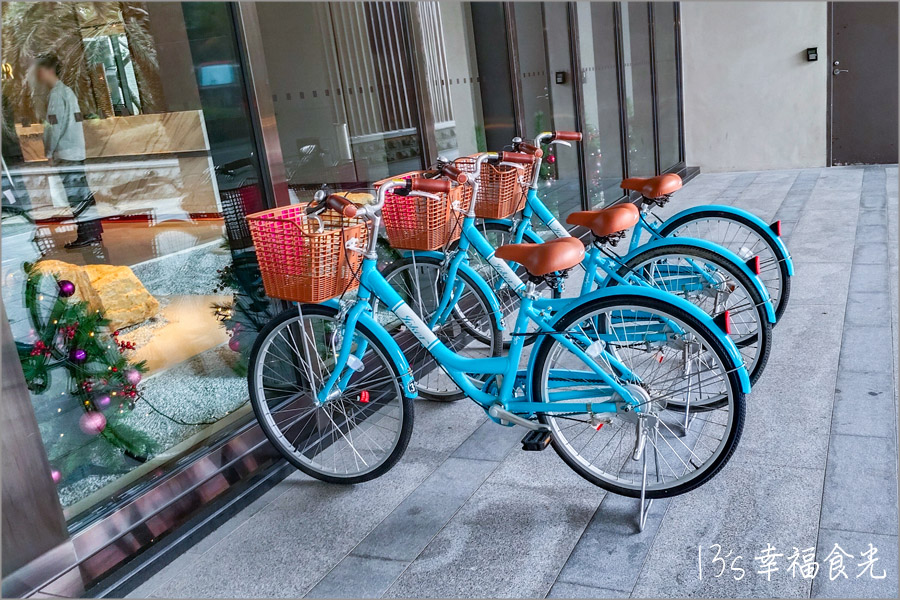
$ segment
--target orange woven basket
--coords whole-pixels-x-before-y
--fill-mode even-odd
[[[306,303],[319,303],[358,287],[358,275],[363,258],[362,253],[345,249],[348,241],[356,239],[358,248],[365,249],[370,229],[364,220],[357,218],[348,219],[333,211],[327,211],[315,217],[307,216],[305,210],[309,204],[302,203],[255,213],[246,218],[254,244],[266,294],[271,297]]]
[[[468,186],[455,186],[449,192],[437,194],[438,199],[418,196],[405,196],[389,192],[386,196],[382,214],[388,239],[392,247],[399,249],[428,251],[441,248],[450,242],[459,238],[463,219],[471,200],[471,193],[468,197],[463,193]],[[424,172],[414,171],[375,182],[375,187],[396,179],[409,179],[422,177]]]
[[[507,165],[499,166],[486,162],[481,165],[479,180],[479,194],[475,206],[475,213],[478,218],[499,219],[506,218],[523,209],[525,202],[533,166],[527,166],[523,169]],[[478,154],[459,158],[453,163],[462,171],[474,175]],[[471,188],[467,186],[467,196],[471,196]]]

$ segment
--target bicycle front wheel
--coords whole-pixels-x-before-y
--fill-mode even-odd
[[[434,332],[444,345],[461,356],[483,358],[500,355],[502,340],[498,322],[485,295],[468,274],[459,271],[454,282],[449,313],[436,324]],[[428,256],[411,256],[389,264],[381,273],[419,317],[428,323],[435,316],[447,287],[446,268],[439,258]],[[437,362],[426,348],[416,344],[405,350],[420,394],[424,399],[443,402],[455,401],[466,397],[453,380]],[[390,329],[396,317],[376,300],[374,310],[377,319]]]
[[[310,476],[327,482],[351,484],[371,480],[388,471],[400,458],[408,445],[413,425],[413,402],[404,393],[397,367],[376,335],[359,324],[353,333],[351,352],[358,360],[358,369],[345,368],[343,385],[322,404],[315,399],[334,370],[336,357],[342,347],[343,325],[335,308],[322,305],[302,305],[284,311],[267,324],[259,333],[251,353],[248,379],[251,403],[260,425],[268,439],[289,462]]]
[[[568,332],[571,340],[600,366],[640,400],[638,410],[621,410],[603,415],[545,413],[538,418],[551,429],[553,449],[575,471],[589,481],[612,492],[638,498],[645,484],[647,498],[659,498],[683,494],[703,484],[724,467],[736,448],[741,435],[745,413],[745,399],[733,359],[728,354],[719,335],[686,311],[661,301],[625,293],[583,303],[560,318],[555,329]],[[612,402],[617,398],[581,358],[555,338],[546,337],[538,345],[532,376],[531,396],[538,402]],[[605,354],[587,350],[601,340]]]

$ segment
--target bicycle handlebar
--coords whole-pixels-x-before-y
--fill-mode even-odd
[[[452,164],[446,164],[438,168],[438,170],[442,175],[450,178],[460,184],[465,184],[469,179],[468,175]]]
[[[535,157],[534,155],[518,152],[500,152],[500,162],[507,162],[521,164],[533,164]]]
[[[543,155],[543,150],[539,147],[529,143],[525,142],[520,142],[518,145],[519,152],[530,154],[540,159]]]
[[[435,194],[442,193],[446,193],[450,191],[452,183],[449,179],[430,179],[419,177],[408,180],[408,189],[411,191],[418,191]]]
[[[571,131],[557,131],[553,133],[553,140],[572,141],[581,141],[583,136],[581,132]]]
[[[548,143],[554,141],[581,141],[583,137],[581,132],[573,131],[558,131],[554,132],[546,131],[537,135],[534,140],[534,145],[539,147],[544,143]]]
[[[337,194],[330,194],[325,200],[325,206],[340,213],[343,217],[350,218],[356,217],[359,207],[344,197]]]

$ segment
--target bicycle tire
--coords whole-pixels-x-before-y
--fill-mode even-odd
[[[664,237],[679,237],[671,235],[687,223],[712,218],[726,220],[731,220],[754,231],[766,244],[772,254],[776,257],[781,284],[780,295],[775,299],[773,307],[776,318],[775,326],[781,319],[787,307],[790,298],[792,277],[789,273],[785,259],[775,241],[775,234],[765,228],[760,227],[757,223],[740,215],[713,209],[709,209],[684,215],[666,224],[658,233]]]
[[[754,365],[747,370],[751,383],[756,383],[763,372],[767,363],[771,351],[772,339],[772,325],[769,321],[762,296],[748,276],[742,270],[726,259],[715,252],[702,248],[673,244],[647,249],[634,255],[619,269],[618,274],[623,276],[638,269],[640,264],[648,260],[670,254],[679,254],[697,257],[701,260],[715,264],[724,270],[739,283],[747,293],[756,310],[759,327],[759,348]],[[606,286],[614,286],[620,283],[613,278],[608,276]]]
[[[636,307],[661,313],[666,313],[686,324],[700,335],[724,367],[723,381],[727,381],[731,400],[734,406],[733,416],[728,425],[728,432],[721,451],[700,475],[668,488],[646,491],[646,497],[650,499],[670,497],[686,493],[706,483],[723,469],[738,446],[744,424],[746,412],[746,402],[736,367],[718,334],[708,329],[695,317],[675,306],[655,299],[624,293],[591,300],[571,309],[556,322],[556,330],[565,332],[569,327],[592,318],[588,315],[615,305],[625,306],[632,310]],[[633,498],[640,497],[640,491],[612,483],[594,475],[584,463],[569,452],[557,436],[552,435],[551,445],[564,462],[584,479],[611,492]],[[543,379],[547,371],[547,365],[557,340],[547,336],[538,344],[532,370],[531,393],[535,401],[545,401]],[[545,413],[538,415],[538,421],[550,426],[550,417]]]
[[[398,368],[389,358],[388,350],[375,334],[363,325],[358,323],[357,330],[376,351],[373,355],[376,364],[369,364],[370,369],[379,362],[388,369],[389,379],[394,382],[401,410],[398,436],[388,454],[375,468],[359,474],[339,476],[318,470],[300,460],[298,454],[304,453],[292,445],[288,450],[284,434],[276,429],[272,412],[265,398],[261,397],[257,384],[261,377],[260,353],[263,347],[274,339],[274,333],[287,322],[299,318],[298,308],[293,307],[282,312],[266,324],[258,334],[250,355],[248,378],[251,404],[261,428],[268,439],[288,462],[311,477],[330,483],[353,484],[364,482],[378,477],[392,468],[400,460],[408,445],[414,424],[413,401],[403,392]],[[321,317],[333,319],[338,315],[338,309],[325,305],[310,304],[302,306],[304,320],[308,317]]]

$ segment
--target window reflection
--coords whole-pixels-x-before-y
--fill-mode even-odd
[[[327,183],[346,189],[362,186],[391,175],[423,167],[414,84],[416,77],[410,57],[409,6],[401,3],[279,3],[257,4],[262,42],[284,162],[290,187],[301,194]]]
[[[573,75],[570,51],[570,36],[568,6],[563,3],[542,3],[518,2],[513,5],[521,76],[521,90],[526,138],[533,138],[543,131],[576,130]],[[543,202],[559,217],[581,208],[580,168],[578,161],[578,144],[570,146],[555,144],[549,147],[541,167],[539,193]],[[559,73],[561,80],[556,80]]]
[[[577,7],[579,42],[579,51],[582,71],[581,80],[584,102],[584,136],[585,170],[590,206],[599,208],[620,198],[623,192],[619,186],[623,174],[619,114],[618,84],[616,58],[614,5],[610,3],[594,2],[578,2]]]
[[[681,161],[679,140],[680,139],[677,80],[678,76],[676,57],[676,38],[675,7],[674,3],[655,3],[653,7],[654,35],[654,49],[657,84],[657,105],[658,117],[660,166],[662,170],[669,169]]]
[[[650,176],[656,173],[654,150],[655,143],[653,131],[653,98],[651,86],[651,76],[648,2],[630,2],[623,5],[622,16],[625,91],[627,125],[627,159],[630,176]]]
[[[487,151],[477,64],[470,2],[436,1],[416,3],[422,19],[426,23],[425,54],[429,72],[428,81],[435,121],[435,133],[439,154],[451,158]]]
[[[67,516],[76,516],[246,412],[246,356],[268,303],[263,297],[248,236],[240,230],[244,214],[263,207],[229,9],[222,3],[10,3],[3,6],[3,155],[2,267],[4,303],[32,394],[41,433]]]

